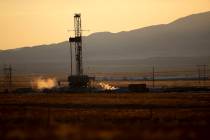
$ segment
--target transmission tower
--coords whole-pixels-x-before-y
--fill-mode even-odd
[[[152,78],[153,84],[152,84],[154,89],[155,85],[155,66],[153,64],[152,74]]]
[[[12,69],[11,65],[7,66],[5,65],[3,69],[4,75],[4,84],[5,92],[11,92],[12,90]]]
[[[208,78],[208,72],[207,74],[208,70],[207,69],[208,65],[197,65],[198,69],[198,79],[200,84],[202,80],[203,81],[205,82]]]

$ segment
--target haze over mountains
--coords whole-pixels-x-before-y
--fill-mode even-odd
[[[210,12],[206,12],[185,17],[168,24],[158,25],[147,27],[125,32],[113,33],[105,32],[95,33],[83,38],[84,48],[83,50],[85,67],[87,72],[132,72],[145,71],[153,65],[155,65],[161,69],[186,68],[194,67],[198,64],[210,64]],[[67,41],[56,44],[35,46],[36,47],[28,47],[2,51],[0,50],[1,67],[5,64],[12,64],[15,69],[19,72],[28,73],[68,73],[70,61],[69,48],[69,43]]]

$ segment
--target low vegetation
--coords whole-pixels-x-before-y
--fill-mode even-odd
[[[161,139],[205,139],[209,138],[208,133],[210,129],[210,94],[206,93],[162,93],[123,94],[110,94],[106,93],[98,94],[41,94],[4,94],[0,95],[0,133],[1,139],[83,139]]]

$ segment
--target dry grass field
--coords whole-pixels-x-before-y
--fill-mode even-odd
[[[210,94],[206,93],[153,93],[131,94],[110,94],[106,93],[96,94],[41,94],[0,94],[0,139],[31,140],[36,139],[100,139],[104,140],[115,139],[149,139],[161,140],[168,139],[172,140],[181,139],[209,139],[210,125]]]

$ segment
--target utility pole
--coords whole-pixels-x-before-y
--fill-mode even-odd
[[[70,42],[70,57],[71,61],[70,68],[70,76],[74,75],[73,74],[73,55],[72,46]]]
[[[203,65],[204,75],[204,82],[205,86],[207,86],[208,74],[208,65]]]
[[[197,65],[198,71],[198,79],[200,85],[201,83],[201,74],[200,65]]]
[[[3,70],[4,72],[4,84],[5,92],[11,92],[12,88],[12,69],[11,65],[7,66],[5,65]]]
[[[153,65],[152,75],[153,87],[154,89],[155,85],[155,66]]]
[[[204,83],[207,79],[208,78],[207,73],[207,69],[208,65],[204,64],[205,65],[197,65],[198,71],[198,77],[199,83],[200,85],[202,80]]]

